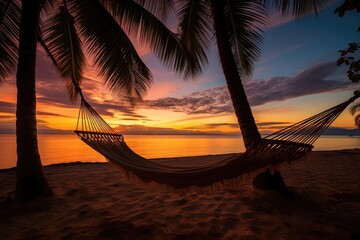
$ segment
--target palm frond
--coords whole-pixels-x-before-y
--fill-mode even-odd
[[[129,97],[138,100],[142,99],[143,94],[148,90],[152,81],[152,77],[150,71],[143,62],[137,53],[132,43],[126,34],[109,12],[96,0],[89,1],[71,1],[72,11],[76,17],[76,21],[79,25],[81,34],[84,38],[89,53],[93,56],[95,65],[99,68],[99,74],[104,78],[105,82],[111,90],[124,97]]]
[[[351,108],[350,110],[352,114],[353,115],[354,115],[355,124],[360,130],[360,102],[356,102]]]
[[[279,10],[284,14],[289,14],[290,11],[294,17],[299,18],[313,13],[317,15],[321,9],[325,7],[328,0],[270,0],[259,0],[259,2],[266,4],[266,5],[274,7]]]
[[[224,3],[224,13],[226,20],[226,28],[232,47],[234,58],[240,71],[246,75],[250,75],[253,70],[255,61],[260,57],[261,48],[260,47],[262,39],[262,30],[267,21],[267,15],[263,4],[243,1],[238,1],[226,0]]]
[[[4,81],[6,77],[14,71],[16,67],[18,55],[18,46],[19,30],[21,11],[20,7],[16,1],[8,0],[9,1],[1,0],[0,3],[0,83]]]
[[[356,115],[358,116],[355,116],[354,121],[355,119],[355,124],[360,130],[360,114]]]
[[[201,62],[199,63],[205,64],[208,62],[206,52],[209,46],[211,41],[212,23],[212,19],[210,14],[209,3],[204,0],[192,1],[194,0],[182,0],[178,2],[179,6],[178,5],[179,9],[177,13],[179,17],[179,22],[178,29],[180,38],[182,42],[193,56]]]
[[[42,0],[40,1],[41,9],[45,14],[49,14],[51,10],[54,10],[54,6],[55,6],[57,1],[55,0]]]
[[[49,48],[44,41],[42,36],[40,34],[38,37],[38,42],[43,48],[46,53],[53,63],[56,69],[59,69],[58,63],[57,62],[51,51],[50,52]]]
[[[50,56],[57,62],[56,66],[62,77],[68,80],[67,87],[71,99],[75,100],[78,93],[77,88],[80,85],[82,78],[84,63],[84,56],[81,45],[81,42],[75,27],[75,23],[73,18],[69,12],[66,6],[60,6],[57,12],[49,19],[43,32],[44,36],[44,42],[47,47],[46,51],[51,54]]]
[[[172,13],[174,10],[174,1],[172,0],[158,0],[154,1],[140,0],[134,0],[134,2],[135,2],[142,6],[153,14],[158,18],[163,21],[164,21],[167,19],[168,15]]]
[[[193,57],[182,43],[175,33],[171,32],[164,24],[147,10],[138,4],[130,0],[117,1],[113,0],[109,0],[113,11],[112,13],[123,27],[126,31],[138,38],[142,44],[146,44],[151,48],[153,52],[165,66],[181,74],[186,78],[195,76],[201,72],[201,65],[198,60]]]
[[[351,108],[350,110],[353,115],[355,115],[356,112],[359,112],[360,114],[360,103],[356,103],[358,104],[354,104]]]

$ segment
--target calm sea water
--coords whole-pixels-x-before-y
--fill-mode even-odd
[[[244,151],[244,146],[241,137],[237,136],[206,136],[180,136],[176,135],[166,136],[161,135],[149,136],[130,135],[125,137],[125,140],[132,149],[139,154],[147,158],[175,157],[176,156],[191,156],[212,154],[235,153]],[[106,161],[103,157],[84,143],[74,134],[44,134],[39,136],[39,147],[43,165],[57,163],[81,161],[92,162],[102,162]],[[360,137],[338,136],[321,136],[314,145],[314,150],[326,150],[345,149],[360,148]],[[12,167],[16,166],[16,139],[14,134],[0,134],[0,169]]]

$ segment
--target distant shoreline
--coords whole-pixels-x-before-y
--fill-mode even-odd
[[[162,133],[163,134],[155,133],[118,133],[125,136],[127,135],[130,136],[234,136],[241,137],[241,134],[237,133],[205,133],[193,134],[195,133],[190,134],[184,133],[180,134],[174,133],[170,133],[166,134]],[[61,132],[39,132],[38,135],[64,135],[75,134],[74,131],[65,131]],[[357,134],[328,134],[323,134],[320,136],[341,136],[356,137],[360,137],[360,132],[360,130],[355,129],[353,130],[359,131],[359,133]],[[0,132],[0,135],[14,135],[17,133],[13,132]],[[271,133],[267,133],[269,134],[261,134],[262,136],[266,136]]]
[[[194,156],[235,153],[240,153],[246,151],[241,136],[227,135],[124,135],[125,141],[130,148],[138,154],[148,159],[157,158],[163,158],[189,156]],[[76,134],[38,134],[39,147],[42,163],[45,165],[56,163],[81,161],[98,162],[105,161],[105,158],[80,140]],[[338,135],[337,136],[323,135],[315,142],[313,151],[322,150],[354,149],[360,147],[360,136],[355,136],[351,137]],[[15,167],[17,158],[16,151],[16,136],[13,134],[1,134],[0,139],[2,146],[2,160],[0,163],[0,169]]]
[[[224,154],[212,154],[193,156],[168,157],[156,158],[149,158],[148,160],[158,161],[169,162],[174,161],[185,160],[190,161],[188,160],[194,161],[199,160],[204,161],[204,159],[212,159],[228,157],[232,155],[242,154],[240,153],[228,153]],[[107,161],[99,162],[76,161],[74,162],[69,162],[55,163],[44,165],[42,166],[46,168],[51,167],[63,166],[64,167],[85,164],[95,165],[98,164],[102,165],[103,164],[109,164],[109,162]],[[342,154],[340,153],[350,154],[354,153],[356,154],[360,154],[360,148],[352,148],[354,149],[350,149],[328,150],[318,150],[312,151],[312,154]],[[0,173],[4,171],[8,171],[15,170],[17,166],[13,167],[0,169]]]

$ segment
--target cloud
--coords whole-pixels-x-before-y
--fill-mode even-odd
[[[46,104],[69,108],[77,108],[80,104],[79,98],[76,102],[72,103],[66,90],[66,83],[59,75],[51,64],[50,60],[43,54],[39,54],[37,60],[37,101]],[[124,117],[129,117],[138,119],[145,119],[147,117],[137,114],[130,105],[127,105],[114,98],[103,85],[101,82],[95,79],[87,78],[83,78],[83,92],[87,100],[91,105],[100,115],[114,117],[114,112],[121,112]],[[54,116],[57,114],[51,113],[40,112],[41,115],[50,115]],[[0,103],[0,112],[2,107]]]
[[[153,109],[164,109],[176,112],[184,112],[188,114],[217,114],[232,111],[232,106],[229,100],[229,95],[227,92],[225,87],[216,87],[218,88],[213,88],[202,91],[196,92],[184,97],[178,98],[169,97],[165,98],[161,98],[156,100],[148,100],[143,102],[143,107]]]
[[[352,84],[348,81],[340,80],[335,77],[337,66],[331,62],[326,62],[311,67],[293,76],[287,77],[276,77],[265,80],[258,80],[246,81],[244,85],[246,89],[248,100],[252,106],[257,106],[276,101],[283,101],[291,98],[314,94],[329,92],[345,89]],[[184,112],[188,114],[209,114],[232,113],[233,109],[229,94],[226,86],[222,86],[193,93],[183,97],[178,98],[170,97],[153,100],[149,100],[145,101],[142,107],[153,109],[162,109],[177,112]]]
[[[92,79],[84,79],[84,85],[85,93],[89,102],[94,109],[102,116],[115,117],[122,120],[150,121],[149,117],[137,113],[136,109],[141,108],[150,109],[167,110],[175,112],[183,112],[189,115],[186,119],[193,118],[195,119],[203,116],[199,114],[207,114],[207,117],[225,115],[233,112],[232,103],[226,86],[212,88],[196,92],[180,97],[168,97],[151,100],[146,100],[134,108],[129,104],[124,104],[124,101],[115,97],[105,90],[99,81]],[[311,67],[293,76],[287,77],[275,77],[264,80],[250,80],[245,82],[245,86],[249,102],[253,106],[257,106],[276,101],[282,101],[292,98],[312,94],[324,93],[344,89],[346,89],[351,83],[345,80],[339,80],[335,75],[337,67],[334,63],[326,62]],[[56,74],[46,71],[41,76],[37,86],[38,102],[69,108],[78,108],[79,102],[71,103],[66,92],[64,81],[53,79],[46,79],[49,77],[55,78]],[[0,112],[14,114],[16,109],[16,104],[4,101],[0,101]],[[64,116],[59,113],[53,113],[41,110],[38,114],[44,116],[55,116],[72,117],[70,116]],[[47,60],[40,57],[39,63],[44,61],[41,66],[46,68]]]
[[[292,15],[291,11],[287,14],[282,14],[280,10],[272,9],[270,9],[268,14],[269,22],[269,26],[268,24],[267,28],[272,28],[280,26],[286,24],[290,22],[295,21],[296,18]],[[333,5],[334,4],[340,1],[338,0],[328,0],[325,8],[320,10],[324,10],[330,7],[330,8],[335,9]],[[314,15],[312,12],[311,14],[310,14],[306,16]],[[340,2],[339,4],[336,5],[340,5]]]
[[[262,127],[267,127],[277,125],[288,125],[292,123],[290,122],[259,122],[258,121],[257,126]]]
[[[239,127],[240,126],[236,123],[210,123],[205,125],[208,127],[221,127],[225,126],[238,129]]]
[[[209,132],[209,128],[215,129],[210,133],[215,134],[239,134],[239,127],[237,123],[208,123],[210,124],[205,124],[197,126],[190,126],[185,129],[190,129],[195,130],[193,129],[199,130],[206,129],[208,133]],[[258,122],[256,124],[262,134],[268,134],[272,132],[272,130],[279,130],[292,124],[291,122]],[[233,133],[228,131],[226,133],[220,130],[214,130],[219,127],[229,127],[234,129]]]
[[[46,116],[77,117],[75,116],[66,116],[58,112],[45,111],[47,106],[56,106],[61,108],[76,109],[79,107],[80,103],[79,99],[75,102],[71,101],[66,89],[66,81],[62,79],[50,60],[43,52],[39,51],[37,56],[36,69],[36,85],[37,103],[41,104],[45,107],[38,110],[37,113],[40,117]],[[142,121],[144,120],[148,120],[147,117],[136,113],[135,109],[129,104],[123,102],[108,90],[101,81],[97,79],[94,69],[90,67],[86,74],[87,77],[84,78],[82,84],[83,92],[87,100],[96,111],[103,116],[115,117],[120,113],[125,118]],[[13,103],[2,98],[0,101],[0,112],[3,113],[15,114],[16,110],[16,103]],[[11,89],[15,89],[15,77],[11,76],[6,83]]]
[[[14,114],[15,117],[16,108],[16,104],[13,103],[0,101],[0,111],[1,113],[5,113]],[[42,111],[37,111],[36,113],[37,115],[48,116],[54,116],[65,117],[69,117],[61,114],[60,114],[48,112]]]
[[[191,130],[184,130],[169,128],[149,127],[141,125],[119,125],[119,126],[115,128],[115,131],[122,133],[120,134],[129,135],[205,135],[209,134],[208,132],[204,132]]]
[[[62,79],[60,75],[48,56],[44,53],[42,51],[38,51],[37,57],[36,60],[36,81],[38,82],[40,81],[50,83],[58,82]]]
[[[309,68],[292,77],[275,77],[267,80],[253,81],[249,81],[245,84],[248,95],[248,98],[251,105],[256,106],[275,101],[283,101],[291,98],[314,94],[329,92],[344,89],[351,85],[350,81],[339,80],[334,77],[336,71],[338,70],[336,65],[332,62],[325,62]]]
[[[9,120],[13,121],[14,120],[14,116],[4,116],[0,115],[0,120]]]
[[[257,122],[256,124],[258,128],[261,133],[261,134],[265,134],[267,135],[273,132],[273,131],[277,131],[281,130],[290,125],[294,123],[290,122]]]
[[[268,18],[269,20],[269,26],[268,24],[267,28],[272,28],[280,26],[292,21],[294,21],[294,17],[289,14],[290,15],[284,15],[279,11],[271,11]]]
[[[113,117],[115,116],[115,112],[120,112],[123,117],[127,118],[131,118],[134,120],[143,120],[147,119],[147,117],[143,115],[136,113],[133,107],[130,106],[130,105],[123,102],[120,102],[114,99],[110,99],[112,100],[106,100],[102,102],[97,102],[91,101],[89,102],[92,107],[96,110],[96,112],[103,116],[108,116]]]
[[[348,81],[338,80],[333,77],[338,67],[332,62],[326,62],[312,67],[292,77],[276,77],[265,80],[251,81],[244,82],[249,102],[253,106],[257,106],[274,101],[283,101],[291,98],[320,93],[329,92],[337,90],[346,89],[351,83]],[[232,113],[233,109],[229,94],[226,86],[203,90],[180,98],[169,97],[152,100],[148,100],[144,102],[143,107],[153,109],[164,109],[176,112],[184,112],[188,114],[209,114]]]
[[[8,121],[10,122],[6,121],[8,122],[1,122],[0,127],[0,134],[14,134],[16,131],[15,126],[16,126],[14,121]]]
[[[4,113],[8,113],[15,114],[16,108],[16,104],[8,102],[0,101],[0,112]]]
[[[16,132],[16,125],[14,119],[15,118],[7,118],[3,116],[0,116],[0,120],[4,120],[6,121],[2,121],[0,125],[0,134],[15,134]],[[63,130],[52,128],[47,125],[49,123],[45,121],[40,119],[37,119],[37,132],[41,134],[46,133],[72,133],[72,131],[70,130]]]
[[[65,117],[70,117],[65,115],[54,113],[42,111],[37,111],[36,113],[37,115],[46,116],[50,116]]]

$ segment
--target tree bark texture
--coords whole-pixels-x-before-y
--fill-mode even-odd
[[[229,39],[228,38],[226,27],[226,23],[221,0],[211,0],[211,5],[214,22],[214,26],[218,49],[220,59],[223,71],[236,115],[243,139],[246,149],[248,149],[253,144],[261,140],[261,137],[255,122],[240,76]]]
[[[29,200],[38,196],[52,196],[52,191],[44,174],[38,149],[36,113],[36,97],[35,74],[36,59],[37,39],[39,29],[40,7],[40,0],[22,0],[22,7],[20,27],[19,52],[18,66],[16,75],[17,93],[16,126],[17,156],[17,170],[16,199],[22,201]]]

